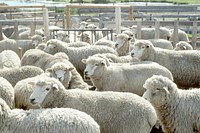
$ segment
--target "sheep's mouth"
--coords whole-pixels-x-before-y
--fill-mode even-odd
[[[85,75],[84,76],[85,81],[86,80],[90,80],[90,77]]]

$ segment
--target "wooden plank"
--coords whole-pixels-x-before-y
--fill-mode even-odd
[[[195,21],[193,22],[192,31],[192,45],[194,49],[196,48],[197,34],[198,25],[197,21]]]
[[[45,8],[45,5],[40,5],[26,6],[12,6],[0,5],[0,10],[1,8],[10,9],[23,8]]]
[[[155,39],[159,39],[160,37],[160,21],[155,21]]]
[[[1,22],[0,25],[0,41],[3,40],[3,30],[2,27],[3,29]]]

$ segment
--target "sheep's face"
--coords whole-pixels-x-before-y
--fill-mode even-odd
[[[102,70],[106,64],[105,60],[89,60],[83,59],[82,61],[85,65],[86,63],[86,69],[85,67],[84,74],[85,78],[90,78],[95,76],[95,78],[98,74],[98,77],[102,75],[102,72],[105,70]]]
[[[42,103],[47,95],[48,95],[50,91],[54,89],[59,90],[58,85],[58,84],[50,82],[45,82],[45,84],[38,84],[37,82],[32,93],[30,97],[30,103],[34,105],[38,105],[42,104]]]
[[[151,42],[150,41],[146,41],[142,40],[143,41],[136,41],[134,44],[133,48],[131,52],[131,56],[135,58],[141,59],[143,56],[145,52],[146,51],[150,48],[148,47],[151,47]]]
[[[57,48],[55,44],[54,44],[50,41],[46,43],[46,47],[42,50],[50,54],[55,54],[56,52],[56,48]]]
[[[162,77],[164,76],[154,76],[146,80],[144,85],[143,86],[146,90],[143,95],[143,98],[147,99],[150,102],[155,106],[157,107],[165,105],[168,99],[171,92],[170,93],[169,86],[167,84],[172,81],[169,80],[170,79],[165,78]],[[164,79],[168,79],[166,80]]]
[[[126,44],[127,44],[130,39],[128,36],[129,35],[123,34],[118,34],[116,38],[116,41],[115,48],[119,49],[120,48]]]

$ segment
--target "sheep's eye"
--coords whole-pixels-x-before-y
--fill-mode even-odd
[[[50,89],[51,88],[46,88],[46,91],[49,91]]]
[[[141,47],[143,49],[146,47],[143,47],[145,46]]]
[[[95,64],[95,66],[98,66],[98,64]]]
[[[158,91],[162,89],[158,88],[156,88],[157,91],[158,89]]]

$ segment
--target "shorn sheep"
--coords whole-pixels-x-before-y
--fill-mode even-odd
[[[133,64],[112,64],[107,61],[109,60],[104,59],[104,58],[91,56],[86,59],[83,59],[82,62],[87,65],[86,66],[84,73],[86,78],[89,77],[93,84],[97,89],[99,91],[114,91],[127,92],[131,92],[139,95],[142,96],[145,90],[142,86],[144,85],[145,80],[154,75],[162,75],[168,77],[173,80],[173,77],[170,71],[166,68],[156,63],[149,62],[147,63],[136,63],[132,65]]]
[[[73,108],[85,112],[94,118],[94,119],[100,126],[101,133],[149,133],[155,124],[157,120],[157,116],[155,111],[153,107],[148,101],[141,97],[137,95],[131,93],[111,92],[103,92],[74,89],[66,90],[60,82],[54,78],[47,78],[45,79],[41,79],[35,82],[29,82],[35,86],[34,90],[30,97],[30,102],[35,105],[38,104],[44,108],[49,108],[56,107],[60,108],[64,107]]]
[[[174,78],[174,82],[181,88],[185,88],[186,89],[192,87],[200,87],[200,70],[199,72],[200,64],[200,59],[199,61],[200,55],[200,51],[196,50],[197,51],[192,50],[178,51],[163,49],[155,48],[150,41],[146,40],[141,40],[135,42],[133,50],[131,52],[131,56],[135,58],[137,58],[143,61],[151,61],[156,62],[170,70]]]
[[[183,41],[181,41],[177,43],[174,49],[174,50],[178,51],[179,50],[193,50],[193,46],[192,48],[191,44],[188,44],[190,43]]]
[[[10,82],[12,86],[15,86],[16,83],[21,80],[29,77],[33,77],[41,74],[45,72],[41,69],[41,68],[33,66],[24,66],[17,68],[18,67],[14,68],[10,68],[2,69],[0,72],[0,76],[4,78]]]
[[[72,133],[100,133],[100,129],[99,126],[92,117],[85,113],[74,109],[66,108],[41,109],[37,109],[24,111],[25,110],[19,109],[10,109],[9,107],[4,100],[0,98],[0,127],[0,131],[3,133],[67,133],[65,132]]]
[[[0,98],[2,98],[7,104],[10,108],[14,108],[15,107],[14,96],[14,90],[13,86],[5,79],[6,78],[0,77]]]
[[[116,51],[112,48],[105,46],[95,46],[91,45],[91,46],[80,47],[78,48],[68,47],[64,45],[56,43],[54,43],[50,41],[46,43],[46,46],[44,50],[46,52],[53,55],[54,54],[58,52],[62,52],[66,53],[69,58],[69,61],[74,65],[77,70],[81,75],[83,78],[83,74],[85,67],[85,65],[80,61],[84,58],[86,58],[95,54],[100,53],[112,53],[118,55]]]
[[[149,101],[154,107],[158,116],[158,118],[162,126],[163,131],[166,133],[199,133],[200,131],[200,113],[199,115],[200,109],[199,105],[200,99],[200,89],[184,90],[179,89],[175,83],[166,77],[164,77],[160,75],[155,75],[148,79],[147,79],[144,85],[144,88],[146,88],[146,92],[144,93],[143,97]]]

